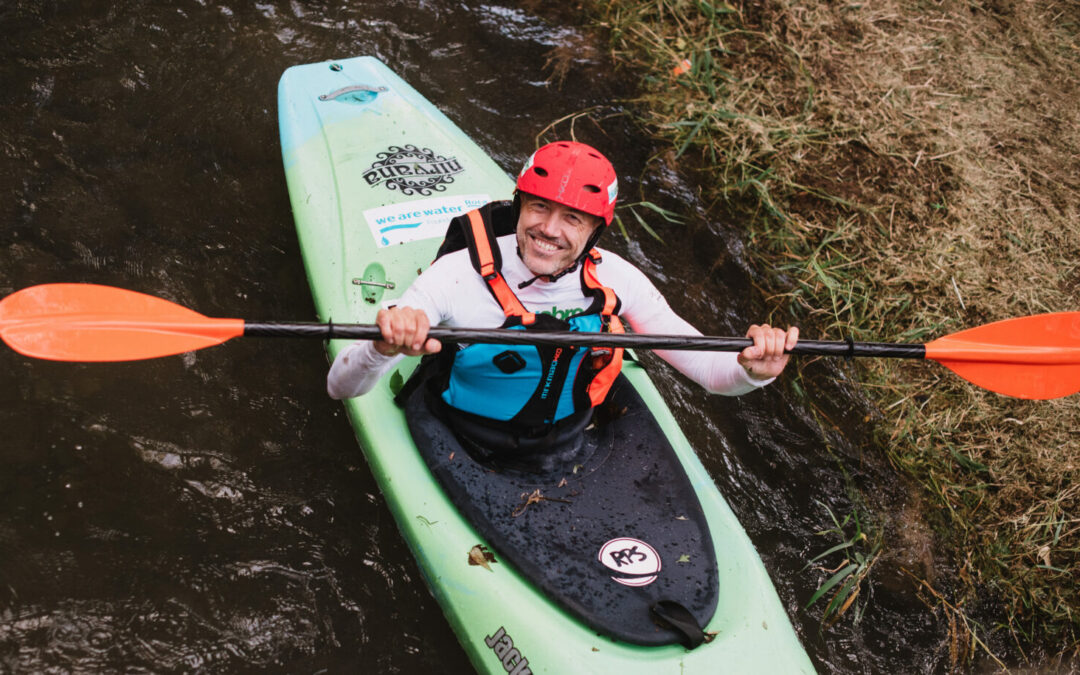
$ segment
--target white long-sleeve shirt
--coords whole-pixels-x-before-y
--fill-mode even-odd
[[[485,328],[500,327],[506,317],[482,278],[472,267],[467,249],[442,256],[418,277],[395,304],[424,310],[431,325]],[[602,250],[602,261],[596,268],[599,281],[614,291],[621,301],[620,317],[634,332],[685,335],[702,335],[695,328],[675,313],[657,289],[641,271],[624,259],[610,251]],[[502,275],[527,310],[537,313],[548,313],[564,319],[589,307],[593,298],[582,295],[579,271],[569,273],[551,283],[540,278],[521,290],[517,285],[534,277],[517,254],[515,236],[511,234],[497,239],[503,260]],[[755,380],[738,363],[736,353],[675,350],[656,350],[656,354],[711,393],[741,395],[771,382]],[[327,387],[330,396],[337,399],[359,396],[370,391],[385,373],[404,357],[400,355],[389,357],[379,354],[369,339],[350,344],[338,354],[328,374]]]

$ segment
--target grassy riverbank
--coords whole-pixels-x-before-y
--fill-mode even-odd
[[[646,78],[636,111],[654,134],[670,142],[670,151],[655,160],[701,172],[702,184],[711,185],[712,216],[746,222],[748,247],[780,324],[797,320],[813,336],[917,342],[1002,318],[1080,308],[1080,10],[1075,2],[992,0],[887,0],[865,4],[783,0],[726,4],[706,0],[597,0],[585,4],[610,33],[616,61]],[[858,363],[865,391],[881,411],[876,439],[895,467],[920,485],[925,517],[938,532],[959,578],[947,582],[912,574],[912,584],[946,615],[957,660],[979,641],[966,631],[968,606],[998,607],[974,634],[1011,662],[1023,662],[1035,648],[1054,654],[1075,653],[1080,643],[1080,410],[1076,396],[1051,402],[1013,400],[975,388],[937,365],[881,360]],[[672,72],[684,58],[691,63],[687,73]]]

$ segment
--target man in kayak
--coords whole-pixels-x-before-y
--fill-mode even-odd
[[[613,218],[617,187],[615,171],[609,161],[593,148],[578,142],[555,142],[537,150],[519,173],[513,202],[496,202],[453,220],[437,260],[414,281],[394,307],[380,310],[376,320],[384,340],[357,342],[340,351],[328,374],[328,394],[338,399],[365,394],[403,355],[442,354],[431,359],[428,405],[461,435],[484,447],[543,448],[578,436],[608,392],[621,365],[622,349],[537,347],[473,344],[443,351],[440,342],[427,336],[430,325],[623,332],[623,321],[636,333],[702,334],[674,312],[649,279],[626,259],[593,247]],[[740,395],[766,385],[782,372],[799,331],[752,324],[746,334],[754,343],[740,353],[656,350],[656,354],[712,393]]]

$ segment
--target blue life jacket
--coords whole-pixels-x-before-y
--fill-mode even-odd
[[[621,367],[623,350],[618,348],[563,347],[520,345],[471,344],[456,350],[447,350],[452,361],[444,366],[441,399],[454,410],[489,420],[506,423],[507,427],[540,433],[576,413],[583,413],[604,400]],[[482,276],[507,317],[502,327],[519,330],[562,330],[596,332],[625,332],[616,314],[621,304],[612,290],[601,285],[596,277],[596,265],[600,260],[599,252],[592,248],[580,266],[582,293],[594,300],[588,308],[566,320],[526,311],[501,274],[501,256],[495,238],[516,231],[517,209],[509,202],[494,202],[453,220],[437,257],[467,247],[473,266]]]

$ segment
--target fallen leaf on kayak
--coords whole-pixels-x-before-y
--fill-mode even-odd
[[[560,487],[564,487],[567,485],[567,481],[564,476],[557,487],[562,488]]]
[[[448,458],[449,460],[450,461],[454,460],[455,452],[451,452]]]
[[[396,397],[403,387],[404,381],[400,371],[395,370],[391,376],[389,382],[389,388]]]
[[[496,563],[497,561],[493,553],[487,549],[484,545],[478,544],[473,547],[469,552],[468,557],[468,564],[472,566],[481,566],[489,571],[493,571],[488,563]]]
[[[678,558],[677,562],[680,563],[686,563],[690,562],[690,556],[687,554],[683,554]]]
[[[715,639],[718,634],[718,631],[704,631],[704,641],[706,644],[711,643]]]
[[[512,512],[512,517],[517,517],[523,513],[531,505],[544,501],[548,501],[559,502],[569,504],[570,500],[547,497],[543,495],[538,487],[531,493],[521,493],[522,503]]]
[[[522,514],[529,506],[540,502],[543,498],[539,487],[534,492],[530,494],[524,492],[521,496],[523,503],[516,508],[512,513],[512,517],[516,517]]]
[[[685,516],[677,516],[675,520],[686,521],[689,519]]]

